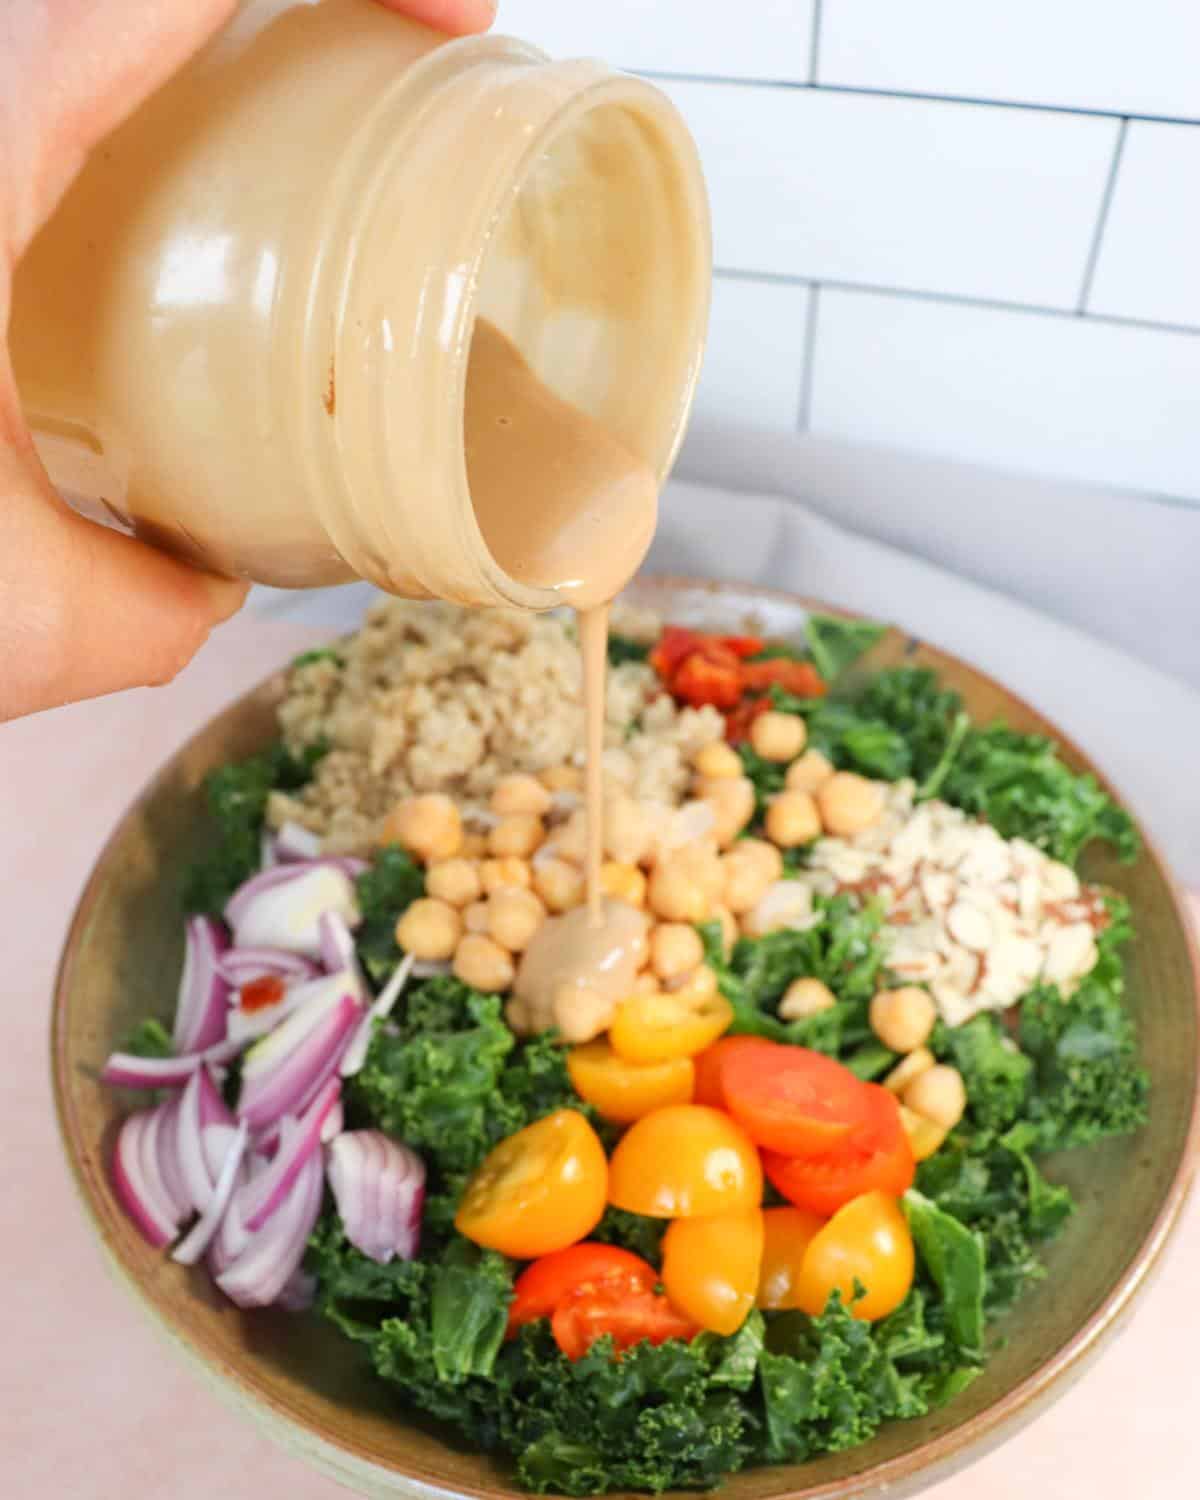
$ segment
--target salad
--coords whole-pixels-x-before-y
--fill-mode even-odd
[[[203,1260],[223,1293],[241,1307],[279,1306],[331,1320],[408,1408],[507,1462],[524,1489],[571,1494],[709,1487],[748,1465],[793,1462],[865,1442],[884,1424],[951,1402],[982,1369],[1002,1316],[1044,1271],[1039,1250],[1072,1215],[1072,1197],[1040,1160],[1141,1126],[1148,1092],[1123,994],[1122,948],[1132,936],[1125,902],[1075,874],[1079,852],[1097,838],[1134,860],[1137,832],[1092,778],[1071,772],[1047,739],[970,721],[958,696],[920,667],[846,672],[882,633],[869,623],[812,616],[801,644],[661,627],[611,639],[612,671],[644,674],[644,721],[669,697],[675,743],[686,744],[687,780],[676,795],[642,796],[622,743],[607,750],[604,889],[638,927],[638,973],[616,1005],[574,988],[540,1009],[521,991],[522,958],[540,933],[583,901],[579,768],[572,760],[498,774],[484,804],[443,791],[409,793],[376,817],[371,848],[348,853],[292,818],[330,746],[278,744],[209,778],[214,844],[189,881],[185,961],[172,1029],[150,1017],[106,1065],[107,1082],[144,1093],[117,1136],[112,1172],[119,1197],[145,1238],[187,1265]]]

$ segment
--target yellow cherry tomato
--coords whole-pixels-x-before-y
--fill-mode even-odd
[[[616,1054],[607,1040],[601,1038],[573,1048],[567,1054],[568,1073],[576,1092],[606,1119],[617,1123],[628,1124],[663,1106],[692,1102],[695,1070],[691,1058],[676,1058],[653,1064],[631,1063]]]
[[[608,1171],[603,1148],[591,1125],[580,1112],[563,1108],[506,1138],[493,1149],[468,1182],[456,1214],[455,1226],[467,1239],[515,1258],[530,1259],[565,1248],[586,1237],[599,1221],[605,1207]]]
[[[692,1057],[703,1051],[727,1030],[733,1019],[732,1006],[718,993],[706,993],[688,987],[676,991],[633,995],[618,1007],[610,1027],[609,1036],[613,1049],[626,1060],[639,1063],[661,1062],[680,1057]]]
[[[619,1208],[652,1217],[677,1218],[744,1212],[761,1206],[762,1172],[757,1150],[742,1128],[722,1111],[698,1105],[675,1105],[656,1110],[634,1123],[617,1144],[609,1165],[609,1201]]]
[[[764,1241],[760,1275],[756,1300],[759,1307],[775,1310],[801,1308],[799,1289],[803,1261],[810,1244],[827,1221],[807,1210],[788,1206],[764,1209]]]
[[[701,1327],[726,1336],[738,1331],[755,1301],[764,1244],[763,1212],[756,1208],[748,1212],[675,1220],[667,1230],[662,1247],[662,1283],[672,1304]]]
[[[804,1256],[797,1290],[799,1307],[815,1317],[821,1313],[832,1290],[839,1289],[844,1305],[857,1317],[870,1322],[886,1316],[899,1306],[911,1287],[914,1271],[914,1249],[908,1225],[898,1199],[874,1190],[850,1201],[814,1236]],[[852,1303],[856,1279],[866,1290],[866,1296]]]

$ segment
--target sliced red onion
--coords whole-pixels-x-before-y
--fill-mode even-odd
[[[217,1230],[237,1185],[238,1172],[248,1143],[248,1128],[244,1121],[235,1132],[213,1186],[209,1202],[198,1220],[173,1253],[172,1258],[181,1264],[194,1265],[205,1252]],[[209,1127],[216,1130],[224,1127]]]
[[[318,1283],[316,1278],[299,1267],[292,1275],[276,1298],[275,1305],[287,1311],[298,1312],[306,1311],[314,1305]]]
[[[322,1130],[329,1113],[338,1102],[341,1088],[340,1079],[329,1078],[302,1117],[287,1116],[281,1124],[279,1148],[268,1170],[254,1182],[252,1192],[246,1194],[243,1208],[246,1228],[253,1233],[262,1228],[280,1207],[304,1164],[320,1147]]]
[[[360,990],[358,976],[345,972],[340,974],[319,977],[289,986],[276,1004],[247,1012],[238,1005],[230,1009],[227,1018],[227,1035],[245,1045],[272,1032],[289,1016],[308,1005],[316,997],[331,993],[342,994],[349,993],[365,1004],[365,996]]]
[[[100,1076],[102,1082],[113,1086],[140,1089],[153,1089],[184,1086],[202,1064],[218,1065],[232,1060],[242,1049],[243,1043],[225,1040],[200,1052],[169,1058],[145,1058],[131,1054],[115,1053],[110,1055]]]
[[[274,837],[265,826],[260,832],[260,871],[265,871],[275,867],[279,862]]]
[[[351,927],[362,920],[356,902],[353,880],[340,866],[327,860],[282,865],[251,878],[234,895],[225,910],[238,948],[262,946],[283,949],[317,959],[321,950],[319,920],[324,912],[338,912]]]
[[[286,882],[315,869],[328,868],[336,869],[353,881],[369,867],[369,862],[358,857],[326,855],[314,860],[297,860],[286,865],[278,864],[247,879],[234,893],[226,905],[223,914],[228,927],[235,927],[245,906],[262,890],[280,882]]]
[[[203,1050],[219,1041],[224,1035],[229,986],[222,972],[221,959],[228,946],[228,939],[222,926],[209,916],[193,916],[187,920],[185,931],[185,957],[178,994],[172,1042],[177,1053],[186,1054]]]
[[[314,1153],[305,1161],[282,1206],[259,1231],[248,1236],[236,1256],[216,1277],[218,1286],[237,1305],[246,1308],[270,1305],[282,1294],[301,1264],[309,1237],[320,1213],[323,1191],[323,1174],[320,1156]],[[234,1202],[254,1189],[254,1177],[235,1196]]]
[[[278,977],[283,979],[300,981],[315,977],[320,972],[317,964],[299,954],[271,948],[229,948],[222,957],[221,966],[223,974],[231,986],[236,989],[263,977]]]
[[[158,1165],[171,1202],[181,1222],[192,1210],[191,1197],[181,1164],[179,1136],[180,1130],[181,1096],[177,1094],[160,1107],[155,1142]]]
[[[322,1144],[327,1144],[340,1134],[344,1128],[345,1119],[344,1106],[339,1098],[327,1115],[321,1130],[320,1139]]]
[[[327,994],[319,995],[286,1019],[279,1027],[248,1051],[244,1062],[237,1113],[256,1131],[262,1131],[289,1114],[298,1113],[336,1069],[346,1045],[362,1014],[362,1005],[352,996],[330,988]]]
[[[208,1124],[202,1129],[201,1136],[204,1159],[210,1178],[215,1182],[219,1176],[238,1129],[232,1124]]]
[[[171,1192],[164,1178],[156,1149],[155,1135],[164,1105],[132,1114],[124,1121],[118,1133],[112,1166],[114,1186],[119,1200],[145,1239],[156,1248],[165,1248],[175,1237],[184,1216],[173,1201]]]
[[[176,1133],[176,1150],[180,1171],[186,1187],[188,1205],[198,1213],[204,1213],[211,1200],[216,1173],[212,1168],[205,1149],[204,1133],[207,1128],[232,1125],[233,1118],[215,1086],[207,1068],[200,1068],[193,1073],[179,1100],[178,1127]]]
[[[376,1025],[381,1023],[390,1015],[415,967],[413,956],[408,953],[401,961],[363,1019],[343,1055],[339,1070],[343,1077],[349,1077],[359,1073],[365,1061]]]
[[[341,1133],[327,1149],[327,1176],[347,1237],[363,1254],[384,1265],[394,1258],[410,1259],[416,1256],[425,1188],[425,1170],[422,1160],[410,1149],[377,1130]]]
[[[274,852],[280,862],[312,861],[322,856],[322,841],[319,836],[294,821],[286,821],[277,831],[274,842]]]
[[[348,969],[357,969],[358,961],[353,935],[343,916],[337,911],[327,911],[319,917],[320,954],[323,967],[329,972],[336,972]]]

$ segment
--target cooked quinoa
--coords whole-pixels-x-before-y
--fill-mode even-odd
[[[312,782],[295,796],[273,792],[267,814],[272,827],[293,820],[323,837],[330,852],[364,852],[372,845],[379,825],[399,799],[413,793],[445,791],[469,809],[483,808],[499,776],[511,771],[535,771],[583,760],[582,680],[578,644],[570,619],[385,598],[371,605],[360,631],[339,645],[336,657],[323,656],[292,669],[278,718],[286,742],[294,751],[323,741],[330,746]],[[676,803],[687,789],[690,755],[724,732],[717,710],[677,708],[648,665],[629,661],[608,670],[606,744],[622,750],[620,779],[640,798]],[[618,632],[644,640],[656,637],[662,623],[646,611],[616,607],[613,624]]]

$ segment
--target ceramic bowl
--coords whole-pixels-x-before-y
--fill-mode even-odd
[[[288,1448],[365,1496],[467,1495],[499,1500],[517,1494],[504,1467],[467,1450],[400,1410],[359,1361],[355,1348],[312,1317],[238,1311],[218,1294],[202,1268],[187,1272],[142,1241],[114,1198],[107,1168],[117,1124],[130,1101],[97,1082],[104,1057],[133,1023],[149,1012],[170,1016],[181,962],[180,877],[206,837],[201,783],[208,769],[258,749],[274,736],[274,709],[284,686],[280,673],[219,715],[164,766],[123,819],[96,863],[70,930],[57,983],[52,1038],[54,1082],[64,1145],[86,1208],[113,1267],[168,1339],[216,1387]],[[1141,1132],[1046,1162],[1049,1175],[1071,1185],[1079,1210],[1046,1253],[1049,1275],[1008,1315],[1007,1340],[975,1383],[941,1411],[887,1427],[865,1446],[796,1466],[757,1468],[731,1478],[722,1491],[727,1500],[766,1500],[907,1493],[988,1450],[1062,1390],[1127,1316],[1181,1210],[1195,1153],[1197,1074],[1197,967],[1185,918],[1160,857],[1148,846],[1134,867],[1120,866],[1102,849],[1088,851],[1083,873],[1123,891],[1132,905],[1138,936],[1129,956],[1129,995],[1152,1084],[1149,1122]],[[776,635],[794,635],[803,623],[805,603],[783,595],[676,580],[648,580],[633,592],[673,621],[739,629],[751,616]],[[892,630],[870,656],[873,666],[908,661],[933,666],[963,697],[978,722],[1001,716],[1016,728],[1051,733],[1071,766],[1100,775],[1086,755],[1007,689],[939,650]]]

